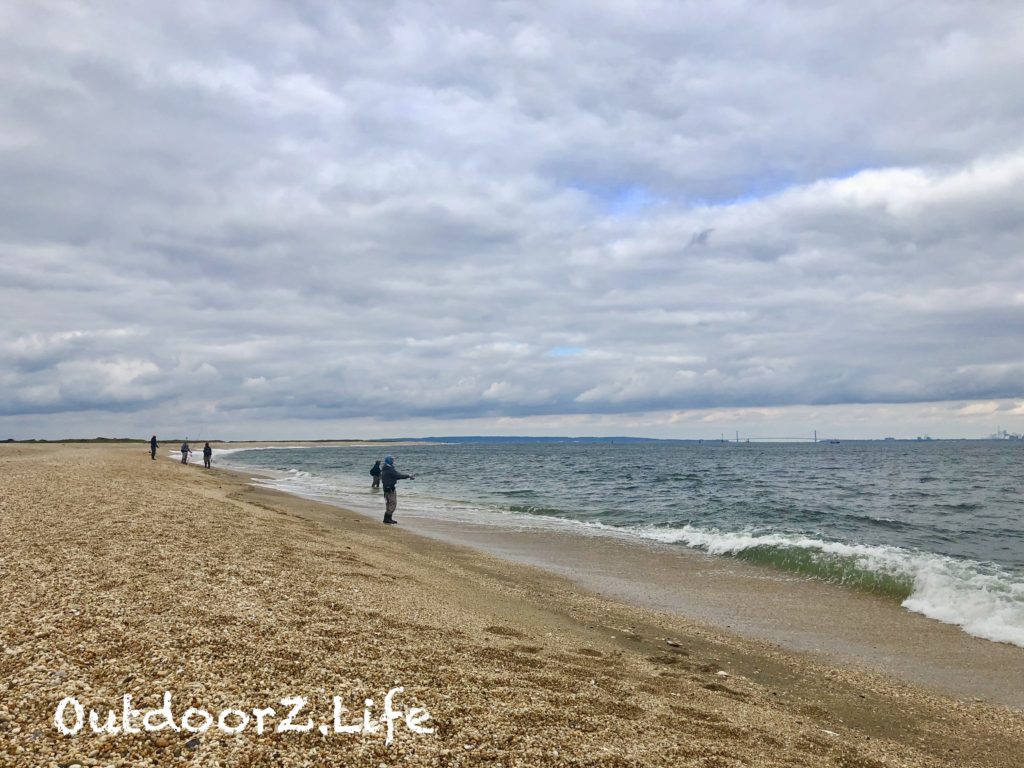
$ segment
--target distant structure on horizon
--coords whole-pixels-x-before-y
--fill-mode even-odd
[[[1006,430],[997,427],[996,433],[989,436],[989,439],[996,440],[1024,440],[1024,435],[1014,433],[1010,433]]]

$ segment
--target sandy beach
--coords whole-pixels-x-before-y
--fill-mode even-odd
[[[149,461],[148,446],[0,445],[0,765],[190,765],[201,766],[351,765],[836,766],[939,766],[1016,767],[1024,753],[1024,711],[865,669],[823,663],[822,658],[716,628],[714,623],[599,596],[568,578],[466,547],[382,526],[362,515],[249,485],[244,475],[166,460]],[[175,727],[149,732],[142,726],[159,722],[167,691]],[[202,722],[206,711],[215,723],[200,733],[182,726]],[[305,701],[287,730],[281,727],[301,696]],[[62,700],[64,730],[54,724]],[[111,726],[99,734],[109,710]]]

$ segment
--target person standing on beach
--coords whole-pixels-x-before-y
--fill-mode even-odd
[[[380,464],[382,463],[378,459],[371,468],[370,473],[372,477],[372,482],[371,489],[375,490],[379,488],[380,484],[381,468]]]
[[[204,444],[203,453],[204,467],[208,469],[211,468],[212,456],[212,449],[208,441]]]
[[[157,439],[154,434],[151,438],[150,443],[151,459],[155,461],[155,458],[158,447]]]
[[[392,518],[397,506],[397,494],[396,489],[397,481],[401,479],[414,479],[414,476],[398,472],[394,465],[394,458],[388,455],[384,460],[384,465],[381,471],[381,478],[386,506],[383,524],[397,524],[397,521]]]
[[[186,441],[182,443],[180,451],[181,453],[181,464],[188,464],[188,455],[192,452],[186,438]]]

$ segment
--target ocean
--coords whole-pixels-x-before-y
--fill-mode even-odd
[[[654,443],[470,443],[217,450],[215,463],[264,475],[263,484],[295,494],[328,501],[379,517],[383,507],[382,495],[370,493],[369,467],[389,453],[400,470],[417,478],[400,482],[399,520],[424,517],[518,529],[552,528],[587,536],[612,536],[694,549],[885,596],[920,614],[955,625],[974,636],[1024,647],[1024,442],[900,441],[829,444],[739,443],[672,444]]]

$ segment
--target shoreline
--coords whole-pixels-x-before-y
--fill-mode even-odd
[[[811,654],[825,663],[863,668],[933,688],[953,697],[976,698],[1024,711],[1024,648],[971,636],[958,627],[907,610],[893,599],[713,555],[651,542],[630,541],[598,536],[584,537],[562,532],[510,531],[418,520],[413,531],[563,576],[583,589],[639,607],[679,615],[749,639],[767,642],[789,651]]]
[[[23,755],[34,764],[227,764],[338,763],[430,765],[632,765],[983,766],[1011,768],[1024,748],[1024,712],[944,696],[879,674],[841,667],[676,616],[603,598],[551,573],[405,531],[376,525],[361,514],[249,484],[245,475],[150,460],[144,448],[18,447],[0,448],[0,532],[10,545],[0,556],[5,579],[0,585],[0,755]],[[161,689],[195,702],[230,706],[301,691],[379,695],[397,681],[405,687],[405,696],[430,709],[438,732],[430,738],[403,733],[390,748],[378,740],[287,734],[275,739],[207,734],[192,747],[182,735],[65,738],[52,729],[53,706],[70,690],[109,708],[127,688],[157,707]]]
[[[709,555],[693,549],[636,538],[556,529],[526,528],[432,518],[421,513],[402,512],[398,509],[405,530],[537,568],[568,579],[581,588],[618,601],[703,622],[724,631],[778,645],[785,650],[814,654],[828,664],[861,667],[936,689],[947,695],[979,699],[1024,710],[1024,648],[970,635],[958,625],[941,622],[905,608],[895,599],[731,558]],[[380,495],[369,492],[359,505],[281,489],[258,486],[376,519],[371,507],[383,504]],[[261,475],[243,469],[227,468],[248,480]],[[330,517],[319,516],[319,521],[330,523]]]

